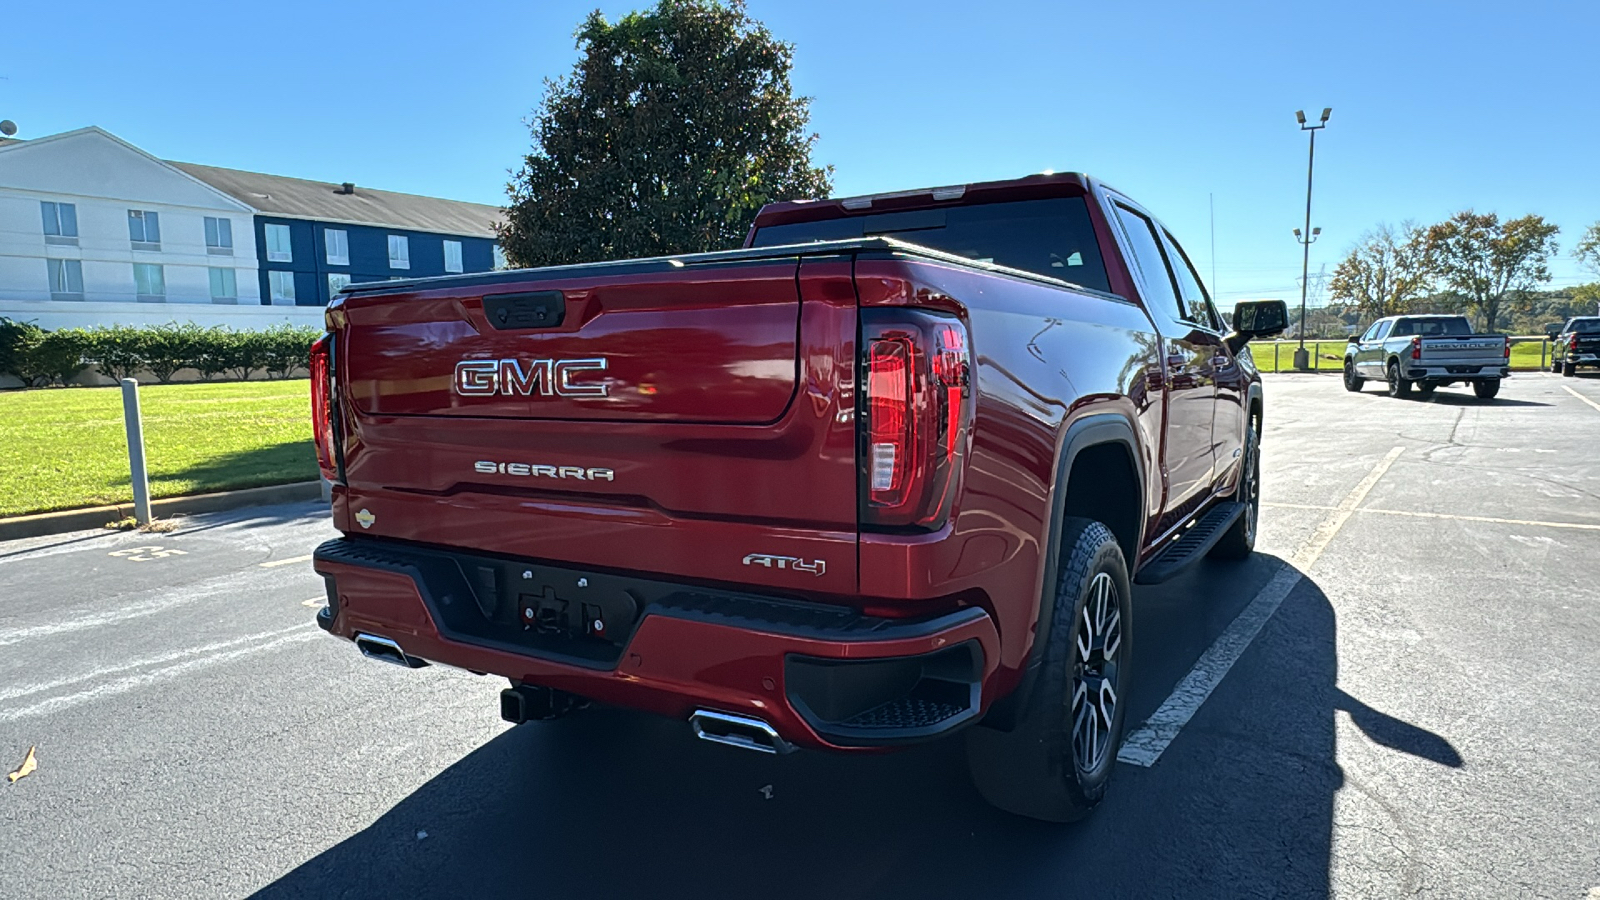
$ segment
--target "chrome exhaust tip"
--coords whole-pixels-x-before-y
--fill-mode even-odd
[[[755,718],[707,710],[697,710],[688,718],[696,737],[708,741],[768,754],[787,754],[796,748],[784,739],[767,723]]]
[[[354,639],[357,647],[364,657],[414,669],[427,666],[428,662],[422,659],[408,656],[394,640],[362,633],[358,633]]]

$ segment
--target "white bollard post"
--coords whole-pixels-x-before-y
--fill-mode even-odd
[[[151,522],[151,512],[142,429],[142,420],[139,401],[137,381],[131,378],[121,379],[126,434],[136,520],[140,526]]]

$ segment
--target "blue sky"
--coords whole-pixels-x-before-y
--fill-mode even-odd
[[[1290,232],[1304,216],[1306,144],[1292,113],[1334,107],[1331,125],[1319,136],[1314,221],[1324,236],[1312,249],[1311,271],[1332,267],[1362,231],[1381,221],[1436,221],[1461,208],[1543,215],[1562,226],[1556,285],[1592,280],[1567,255],[1579,232],[1600,217],[1600,4],[1441,2],[1235,3],[807,2],[752,0],[749,11],[796,47],[795,85],[813,100],[817,161],[836,166],[836,193],[853,194],[1017,176],[1046,169],[1092,172],[1154,209],[1180,237],[1209,281],[1212,263],[1208,195],[1215,198],[1217,288],[1220,298],[1298,295],[1300,251]],[[565,74],[577,56],[571,32],[595,2],[315,3],[14,3],[0,50],[0,118],[15,119],[27,138],[94,124],[167,158],[499,204],[507,175],[529,144],[523,119],[541,97],[543,79]],[[636,5],[603,1],[599,7],[614,17]]]

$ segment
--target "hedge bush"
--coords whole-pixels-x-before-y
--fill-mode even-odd
[[[282,325],[259,331],[237,331],[221,326],[204,327],[191,323],[171,323],[153,326],[103,326],[90,329],[65,329],[49,332],[31,323],[0,318],[0,373],[14,376],[30,387],[68,382],[85,369],[94,366],[103,374],[118,380],[146,372],[165,384],[180,370],[193,369],[206,381],[225,373],[243,381],[259,370],[269,378],[287,378],[306,367],[310,346],[322,333],[313,327]]]

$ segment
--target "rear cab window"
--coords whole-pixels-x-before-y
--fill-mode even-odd
[[[1564,331],[1579,334],[1600,334],[1600,317],[1591,317],[1589,318],[1573,318],[1568,324]]]
[[[1465,317],[1455,316],[1416,318],[1398,320],[1391,336],[1396,337],[1421,336],[1425,337],[1448,336],[1469,336],[1473,334],[1471,326]]]
[[[1083,197],[1067,197],[849,216],[842,218],[759,227],[750,245],[757,248],[876,236],[888,237],[966,258],[1035,273],[1103,292],[1110,292],[1106,270]]]

